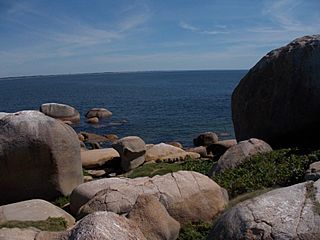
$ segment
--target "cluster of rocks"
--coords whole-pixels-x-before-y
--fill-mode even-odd
[[[61,120],[70,125],[76,123],[80,122],[80,113],[73,107],[65,104],[55,103],[45,103],[40,106],[40,112],[44,113],[44,114],[53,118]],[[91,108],[85,115],[86,119],[87,118],[86,122],[89,123],[94,124],[98,124],[101,119],[103,119],[108,118],[112,116],[112,112],[105,108]]]

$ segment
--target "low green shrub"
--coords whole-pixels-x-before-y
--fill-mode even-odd
[[[48,219],[40,221],[8,221],[1,224],[0,223],[0,228],[28,228],[33,227],[43,231],[63,231],[67,229],[68,225],[65,219],[60,217],[59,218],[55,218],[49,217]]]
[[[278,186],[289,186],[303,181],[305,172],[311,163],[320,159],[320,151],[314,152],[305,155],[304,153],[295,149],[280,149],[282,150],[277,150],[267,153],[255,155],[244,162],[236,168],[226,170],[223,172],[214,176],[213,179],[215,181],[221,186],[227,189],[230,199],[240,194],[254,191],[260,189]]]
[[[190,223],[186,225],[181,228],[178,240],[203,240],[207,239],[207,237],[212,227],[212,223],[206,223],[200,222],[198,223]]]

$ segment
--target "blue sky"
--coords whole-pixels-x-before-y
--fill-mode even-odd
[[[248,69],[270,50],[283,45],[300,36],[320,33],[320,0],[243,0],[225,1],[207,0],[64,0],[0,0],[0,77],[28,75],[116,71],[171,70],[220,69]]]

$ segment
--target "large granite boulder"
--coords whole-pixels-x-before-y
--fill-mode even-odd
[[[197,137],[198,138],[193,139],[194,146],[198,147],[199,146],[208,146],[213,143],[218,142],[218,135],[216,133],[212,132],[206,132],[201,134]]]
[[[285,46],[272,51],[262,58],[247,74],[241,81],[232,94],[232,115],[236,137],[239,142],[250,138],[259,138],[269,143],[272,147],[293,146],[309,146],[319,145],[318,138],[320,131],[320,43],[320,35],[315,35],[299,38]]]
[[[39,221],[46,220],[50,217],[55,218],[64,218],[67,223],[69,227],[74,225],[75,219],[69,214],[60,208],[44,200],[38,199],[32,199],[34,200],[29,200],[10,204],[6,205],[0,206],[0,224],[4,223],[8,221]]]
[[[45,103],[40,106],[40,111],[46,115],[63,121],[74,123],[78,123],[80,120],[80,115],[78,111],[73,107],[65,104],[53,103]]]
[[[157,175],[152,178],[146,177],[132,179],[122,178],[113,178],[103,179],[85,183],[79,186],[72,192],[70,208],[73,213],[82,216],[97,211],[109,211],[121,214],[130,212],[136,202],[139,195],[144,194],[149,194],[155,196],[165,207],[171,216],[182,224],[189,222],[204,221],[211,221],[214,216],[223,211],[228,201],[225,195],[225,190],[205,175],[196,172],[188,171],[180,171],[161,176]]]
[[[140,195],[132,209],[128,215],[128,218],[136,223],[144,235],[147,239],[158,240],[174,240],[178,238],[179,234],[180,226],[179,222],[178,222],[169,215],[165,207],[159,202],[157,198],[151,195]]]
[[[69,240],[110,240],[114,239],[119,240],[146,240],[146,239],[136,224],[130,220],[123,216],[120,216],[114,213],[110,212],[96,212],[87,216],[82,219],[77,224],[71,231],[70,235]]]
[[[92,118],[96,117],[96,118],[100,119],[104,118],[108,118],[108,117],[112,116],[112,112],[111,112],[108,110],[104,108],[93,108],[87,112],[85,116],[89,119]]]
[[[40,230],[32,228],[33,229],[27,228],[28,229],[12,228],[0,228],[0,240],[37,240],[36,237]],[[49,240],[51,240],[50,238]]]
[[[77,186],[82,183],[82,171],[80,155],[80,148],[77,135],[71,127],[59,121],[45,115],[37,111],[22,111],[16,113],[10,114],[0,119],[0,204],[10,203],[33,198],[52,199],[62,194],[67,196]]]
[[[319,239],[320,233],[320,216],[319,212],[320,196],[320,179],[316,182],[306,182],[294,185],[289,187],[277,189],[264,194],[236,205],[219,218],[212,230],[208,238],[213,240],[226,239],[272,239],[276,240],[289,239],[303,239],[314,240]]]
[[[194,158],[200,158],[200,154],[192,152],[187,152],[182,149],[168,144],[162,143],[154,145],[146,151],[145,157],[145,161],[148,162],[169,162],[182,161],[186,159],[187,157]]]
[[[112,144],[112,147],[117,150],[120,156],[121,160],[121,166],[124,171],[128,171],[137,167],[141,165],[145,162],[145,157],[146,147],[145,143],[140,137],[134,136],[129,136],[120,139]]]
[[[83,168],[89,169],[92,168],[99,167],[107,163],[108,162],[110,162],[115,159],[120,157],[119,153],[114,149],[112,148],[105,148],[103,149],[97,149],[85,151],[81,151],[81,159]]]
[[[245,140],[247,141],[242,141],[228,149],[219,159],[218,161],[209,172],[209,176],[211,176],[227,169],[234,168],[238,166],[242,163],[249,157],[250,157],[259,153],[264,153],[272,151],[272,149],[269,144],[261,140],[252,138],[253,139]]]

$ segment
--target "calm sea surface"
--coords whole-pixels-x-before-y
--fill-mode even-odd
[[[81,123],[73,127],[78,131],[87,131],[102,134],[114,133],[121,137],[132,135],[140,136],[148,143],[156,143],[170,141],[179,141],[185,146],[192,146],[192,139],[202,132],[211,131],[229,135],[221,138],[232,138],[234,135],[231,117],[230,99],[232,91],[247,71],[239,70],[235,71],[181,71],[159,72],[113,73],[67,75],[27,77],[4,79],[0,79],[0,111],[9,112],[31,109],[38,109],[42,103],[51,102],[65,103],[75,107],[81,114]],[[113,116],[97,126],[86,124],[84,114],[92,107],[104,107],[113,112]],[[123,123],[123,119],[128,122]]]

